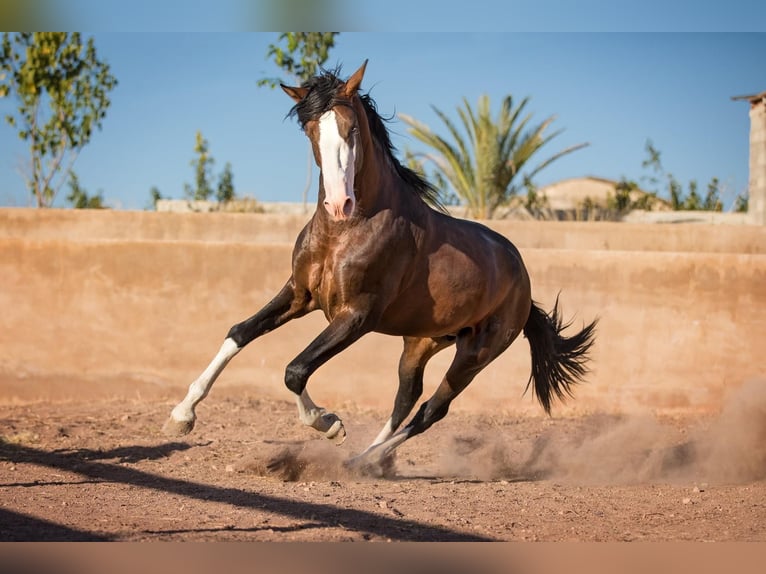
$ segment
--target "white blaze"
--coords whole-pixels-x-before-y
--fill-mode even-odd
[[[321,156],[321,167],[325,193],[325,207],[332,216],[337,219],[344,219],[350,215],[355,203],[354,186],[355,153],[353,139],[351,145],[339,134],[335,111],[330,110],[319,118],[319,148]]]

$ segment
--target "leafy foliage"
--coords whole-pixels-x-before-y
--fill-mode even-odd
[[[93,39],[84,44],[79,33],[36,32],[32,33],[4,33],[0,55],[0,98],[14,94],[18,102],[16,113],[5,117],[8,124],[17,129],[19,137],[30,144],[30,168],[23,174],[28,188],[38,207],[50,206],[82,148],[89,142],[95,128],[100,129],[110,103],[109,92],[118,84],[108,65],[98,59]]]
[[[157,202],[162,199],[164,199],[158,187],[154,186],[150,187],[151,208],[156,210],[157,206]]]
[[[526,190],[526,195],[522,199],[522,206],[536,219],[548,219],[550,211],[548,198],[544,193],[540,193],[538,188],[529,178],[525,178],[524,186]]]
[[[690,180],[688,184],[688,193],[684,193],[683,186],[672,173],[666,172],[661,162],[661,152],[653,144],[651,140],[647,140],[645,144],[646,158],[642,163],[642,167],[651,169],[653,174],[645,179],[652,185],[659,185],[664,180],[667,185],[667,190],[672,210],[689,210],[722,211],[723,206],[720,197],[720,184],[718,178],[713,177],[707,186],[705,196],[701,197],[698,191],[698,184],[696,180]]]
[[[505,205],[543,169],[559,158],[587,145],[581,144],[569,147],[530,167],[542,148],[562,131],[546,132],[555,119],[552,115],[540,123],[530,125],[532,115],[524,112],[530,98],[525,98],[515,106],[511,95],[504,97],[496,119],[491,117],[489,96],[481,96],[475,110],[464,97],[462,107],[457,108],[462,130],[444,113],[436,107],[431,107],[447,129],[449,137],[441,137],[423,123],[405,114],[398,114],[409,127],[409,133],[433,150],[423,155],[445,179],[454,192],[468,207],[471,217],[490,219],[498,208]]]
[[[636,196],[635,192],[640,191],[638,183],[632,180],[628,180],[623,177],[615,186],[615,194],[607,199],[607,206],[608,216],[613,219],[618,218],[628,212],[635,209],[644,210],[651,210],[658,200],[656,193],[641,193]]]
[[[206,201],[214,197],[219,203],[226,203],[236,198],[233,182],[233,173],[231,164],[227,161],[223,171],[219,174],[217,186],[214,191],[212,183],[212,167],[215,161],[210,152],[209,142],[204,138],[201,132],[197,130],[195,138],[195,157],[190,163],[194,170],[195,176],[195,185],[184,184],[184,193],[189,199],[197,201]],[[151,191],[155,207],[157,200],[161,198],[157,189],[153,187]]]
[[[734,211],[740,213],[744,213],[748,212],[749,202],[749,195],[747,192],[740,194],[736,197],[734,207]]]
[[[78,209],[102,209],[106,208],[101,190],[96,195],[90,196],[84,188],[80,185],[79,180],[74,171],[70,171],[68,183],[70,191],[66,199],[71,203],[73,208]]]
[[[222,173],[220,174],[216,194],[216,199],[222,203],[230,201],[234,199],[236,194],[233,183],[233,176],[231,164],[227,162]]]
[[[193,187],[189,184],[185,184],[185,193],[190,199],[197,200],[208,200],[213,193],[213,190],[210,183],[210,173],[214,160],[209,152],[209,144],[200,131],[196,131],[194,151],[197,156],[191,160],[190,165],[194,168],[195,176],[195,183]]]
[[[267,59],[273,59],[275,64],[290,76],[290,81],[304,82],[315,75],[328,58],[330,49],[334,47],[337,32],[289,32],[280,34],[277,44],[270,44],[267,53]],[[259,79],[256,85],[274,88],[285,81],[279,78],[272,77]]]

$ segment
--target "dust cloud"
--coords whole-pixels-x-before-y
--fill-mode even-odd
[[[439,471],[447,475],[492,480],[528,481],[545,479],[577,484],[598,485],[616,485],[689,481],[709,483],[746,483],[766,478],[766,380],[752,380],[730,394],[718,415],[700,423],[698,427],[687,431],[649,415],[614,416],[598,415],[578,419],[577,431],[565,433],[554,425],[538,436],[525,440],[515,440],[506,434],[501,437],[484,433],[454,436],[439,463]]]
[[[271,476],[290,482],[301,480],[311,480],[315,481],[336,480],[349,477],[349,471],[345,467],[343,454],[336,447],[317,440],[289,443],[265,442],[243,459],[237,466],[237,471],[255,474],[261,476]]]
[[[766,479],[766,380],[753,380],[730,393],[717,414],[702,417],[693,429],[668,417],[661,419],[652,415],[591,415],[563,421],[551,420],[524,426],[529,434],[525,435],[514,426],[491,430],[467,430],[445,437],[432,449],[430,462],[397,470],[393,458],[377,468],[350,468],[347,464],[348,453],[321,439],[287,443],[265,442],[241,460],[236,470],[291,481],[355,480],[365,477],[432,477],[465,479],[523,481],[552,480],[570,484],[595,485],[623,485],[665,482],[725,483],[736,484]]]

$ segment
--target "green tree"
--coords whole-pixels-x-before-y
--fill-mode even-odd
[[[289,32],[280,34],[277,44],[270,44],[267,53],[267,59],[272,59],[274,63],[288,75],[287,79],[275,77],[262,78],[257,81],[257,86],[267,86],[273,89],[281,83],[292,84],[301,84],[315,75],[319,69],[328,59],[330,50],[335,46],[335,40],[339,33],[335,32]],[[313,156],[310,142],[307,142],[307,177],[302,196],[305,210],[308,193],[311,186],[313,167]]]
[[[540,193],[538,188],[531,179],[525,177],[524,186],[526,190],[526,195],[522,200],[523,207],[536,219],[544,219],[549,217],[550,212],[549,203],[546,195]]]
[[[445,138],[435,133],[425,124],[405,114],[398,114],[409,127],[408,132],[434,151],[425,155],[445,178],[454,191],[468,207],[471,217],[490,219],[498,208],[508,203],[524,186],[524,181],[532,181],[533,177],[557,159],[587,145],[585,143],[571,146],[543,160],[531,167],[531,161],[538,156],[541,149],[562,131],[546,133],[555,118],[552,116],[537,124],[530,125],[531,114],[524,112],[530,98],[524,98],[516,107],[511,95],[504,97],[496,120],[491,117],[489,96],[480,97],[475,111],[464,97],[462,107],[457,108],[464,134],[460,131],[452,120],[436,107],[431,107],[449,131],[450,137]]]
[[[196,132],[194,152],[197,156],[191,160],[190,165],[194,168],[195,176],[195,183],[193,187],[189,184],[185,184],[185,193],[187,197],[193,200],[208,200],[213,193],[213,189],[210,183],[210,173],[214,160],[210,154],[209,149],[209,144],[200,131]]]
[[[697,191],[697,180],[690,180],[689,185],[689,192],[684,200],[683,205],[683,209],[688,210],[699,210],[703,209],[701,200]]]
[[[77,176],[74,171],[69,171],[68,185],[71,190],[66,199],[71,203],[73,208],[78,209],[105,209],[103,194],[100,190],[95,196],[90,196],[84,188],[80,184]]]
[[[720,187],[718,178],[713,177],[708,184],[707,191],[702,203],[702,209],[710,211],[722,211],[723,207],[720,198]]]
[[[748,212],[749,196],[748,192],[743,192],[745,193],[738,194],[735,200],[734,211],[740,213],[744,213]]]
[[[614,206],[610,206],[608,201],[608,207],[614,207],[620,215],[626,212],[634,209],[645,210],[651,210],[657,203],[657,197],[655,192],[643,192],[635,181],[631,180],[627,180],[623,177],[615,186]],[[634,191],[642,191],[634,200]]]
[[[698,184],[696,180],[690,180],[688,184],[688,193],[684,193],[683,184],[677,180],[673,174],[665,170],[661,161],[661,153],[653,144],[651,140],[647,140],[645,144],[646,158],[642,163],[642,167],[652,169],[652,175],[643,177],[650,185],[659,185],[663,179],[667,182],[667,191],[671,206],[673,210],[697,210],[722,211],[722,203],[720,199],[720,186],[718,178],[713,177],[708,184],[705,197],[701,198],[698,192]],[[657,190],[653,195],[657,196]]]
[[[110,103],[109,92],[118,84],[106,63],[98,59],[93,39],[84,44],[79,33],[4,33],[0,55],[0,98],[14,94],[18,103],[16,113],[6,116],[6,120],[30,146],[30,166],[22,172],[28,189],[38,207],[49,207],[70,171],[80,151],[90,141],[94,128],[100,129]]]
[[[235,197],[235,191],[233,183],[233,176],[231,164],[227,162],[222,173],[220,174],[216,193],[216,197],[219,202],[224,203],[233,200]]]
[[[277,44],[269,44],[266,59],[270,59],[289,76],[289,83],[302,83],[314,76],[322,65],[327,61],[330,49],[334,48],[337,32],[289,32],[280,34]],[[285,83],[284,79],[276,77],[260,78],[256,85],[274,88],[281,83]]]
[[[163,197],[160,191],[156,186],[152,186],[150,189],[151,204],[151,208],[156,210],[157,206],[157,202],[163,198]]]
[[[671,174],[668,178],[668,188],[672,210],[683,210],[684,208],[683,190],[681,184]]]
[[[648,176],[643,176],[642,178],[648,185],[655,186],[659,185],[664,175],[664,171],[661,160],[661,152],[656,148],[651,140],[647,139],[645,143],[645,151],[647,156],[642,162],[642,168],[646,169],[650,167],[652,174]]]

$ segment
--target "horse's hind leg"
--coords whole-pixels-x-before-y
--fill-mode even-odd
[[[389,439],[409,415],[417,400],[421,396],[423,387],[423,377],[426,364],[435,354],[452,345],[457,339],[453,336],[436,338],[426,338],[404,337],[404,347],[398,366],[399,385],[391,416],[375,439],[367,449],[356,458],[361,462],[374,447]]]
[[[187,434],[193,429],[196,418],[195,408],[207,395],[215,381],[232,358],[245,346],[259,336],[278,327],[288,321],[304,314],[309,310],[307,300],[297,292],[291,279],[275,297],[260,311],[248,319],[232,327],[215,357],[203,372],[190,386],[184,399],[174,407],[163,428],[164,433],[171,436],[179,436]]]
[[[467,330],[458,335],[456,355],[449,369],[434,393],[421,407],[408,424],[401,430],[370,450],[380,461],[405,441],[423,432],[446,415],[452,401],[467,387],[477,374],[509,346],[520,331],[516,329],[509,329],[500,321],[490,318],[472,330]]]

